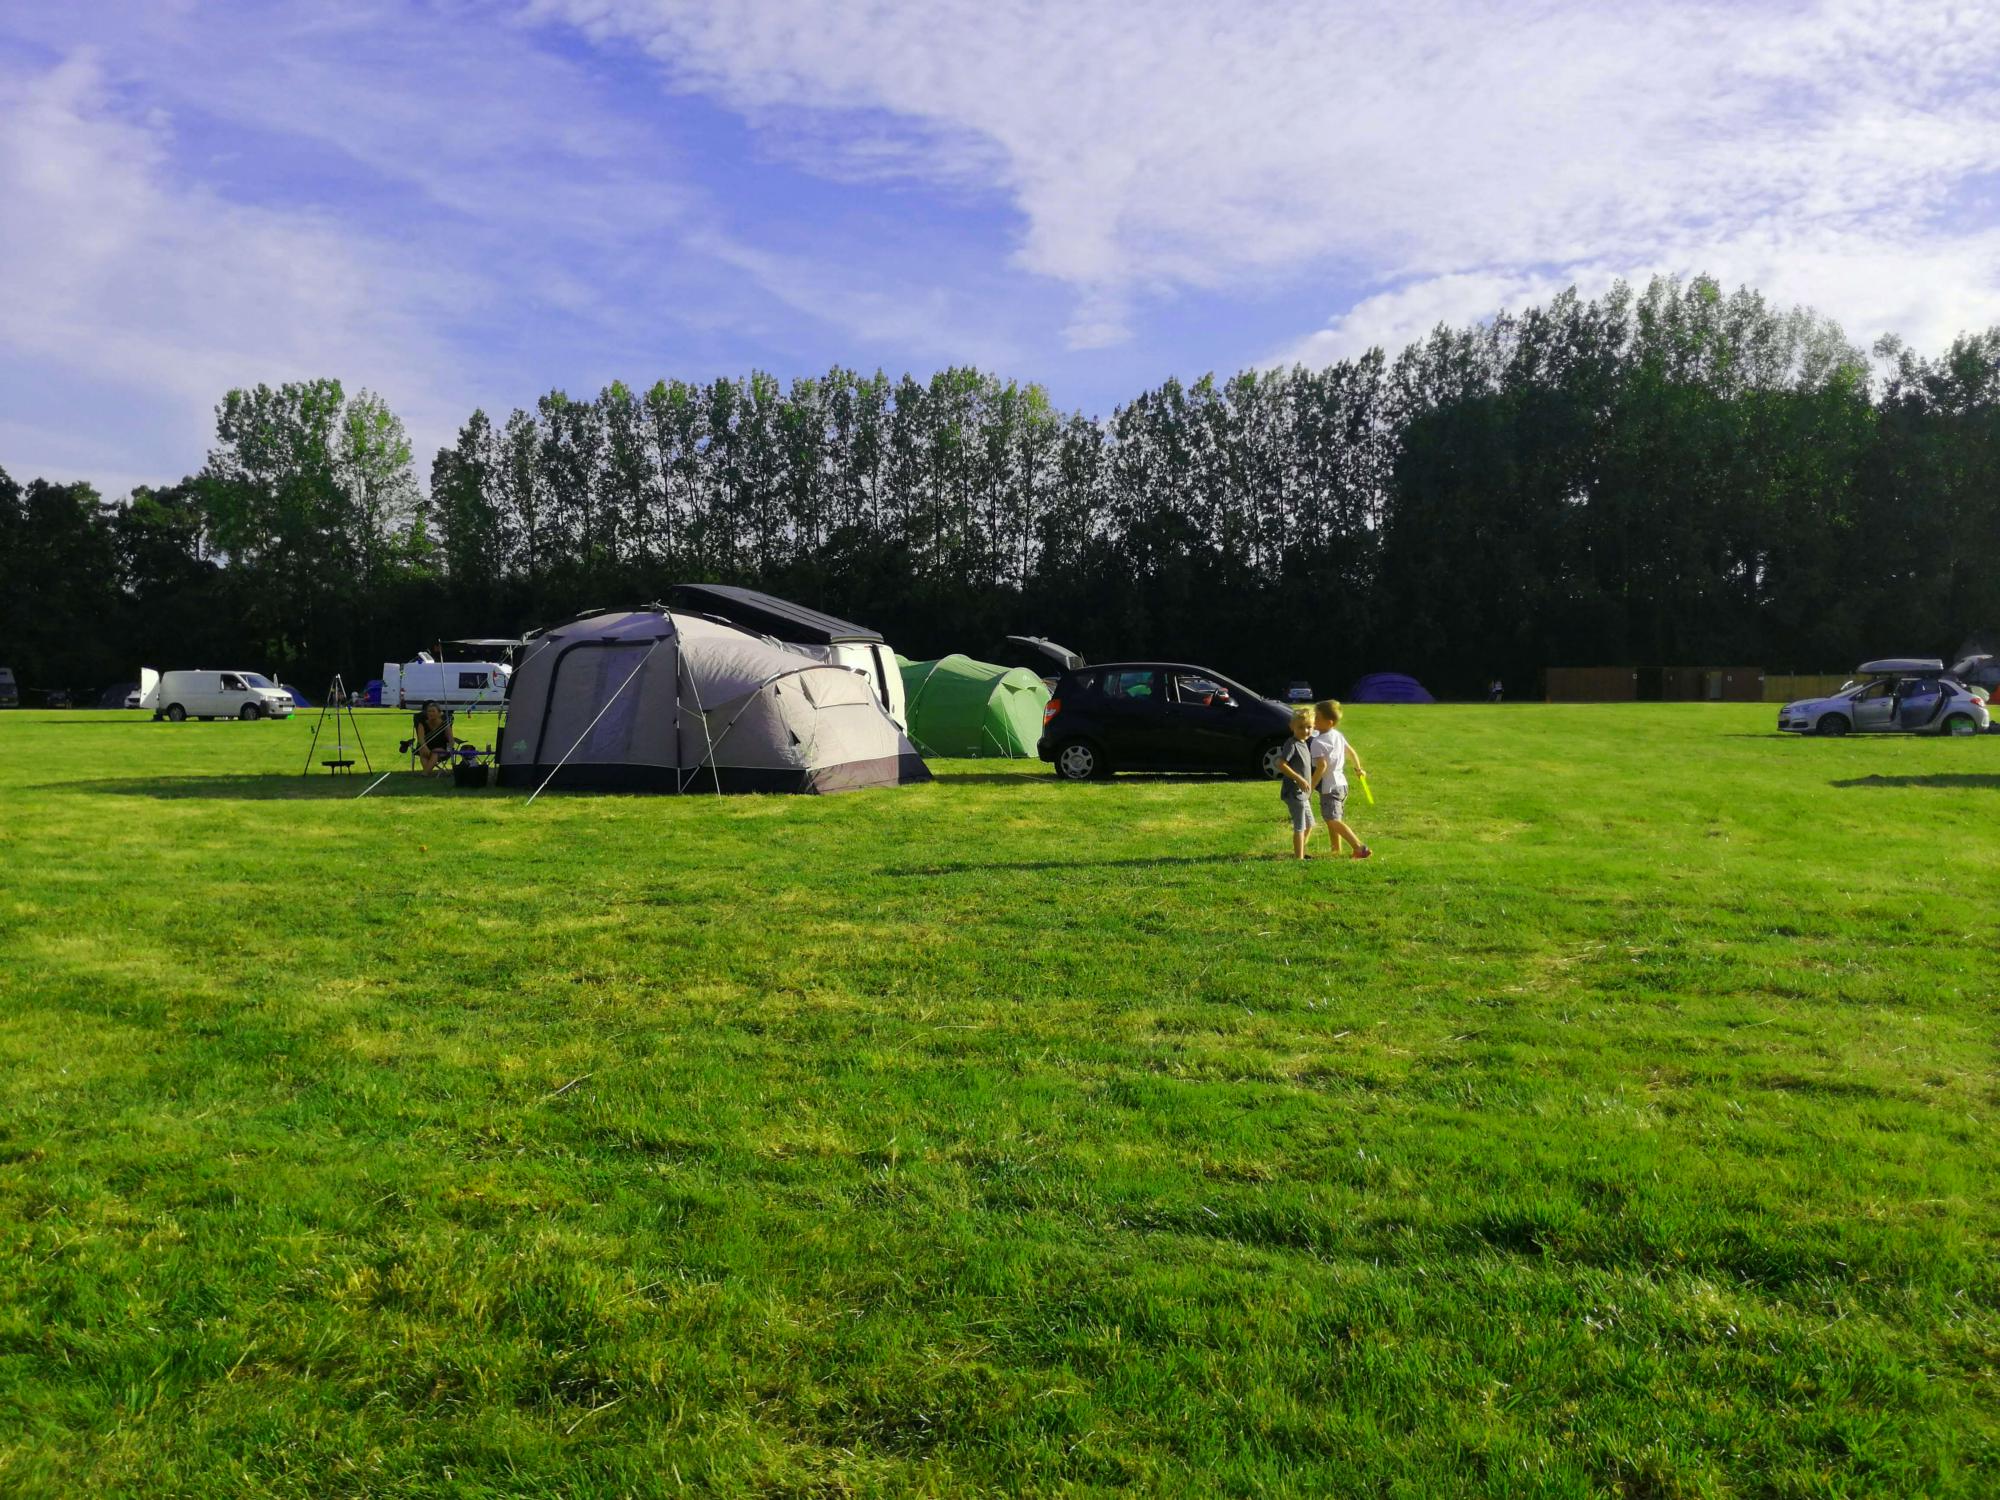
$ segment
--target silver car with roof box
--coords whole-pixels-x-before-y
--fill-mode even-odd
[[[1988,731],[1991,721],[1983,696],[1946,671],[1940,658],[1890,658],[1862,663],[1855,679],[1833,695],[1787,703],[1779,712],[1777,728],[1784,732],[1841,735],[1852,733],[1919,733],[1970,734]]]

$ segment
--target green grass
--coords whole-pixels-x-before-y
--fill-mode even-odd
[[[6,713],[0,736],[0,1493],[136,1495],[1146,1492],[1298,1495],[1983,1496],[2000,1490],[1994,996],[2000,976],[2000,740],[1781,740],[1768,706],[1358,708],[1348,722],[1382,799],[1355,812],[1379,859],[1297,865],[1270,785],[1143,778],[1070,788],[1035,764],[941,763],[936,786],[821,799],[522,796],[297,778],[312,715],[290,724],[156,726],[133,715]]]

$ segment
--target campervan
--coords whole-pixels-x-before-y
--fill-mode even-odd
[[[380,706],[418,708],[431,701],[445,708],[505,710],[511,667],[493,661],[441,662],[422,651],[414,661],[403,664],[384,662]]]
[[[262,674],[245,671],[200,670],[170,671],[161,675],[155,690],[155,718],[178,723],[190,718],[255,720],[262,718],[289,718],[295,709],[290,695]]]

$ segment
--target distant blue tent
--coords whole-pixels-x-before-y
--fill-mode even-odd
[[[1354,703],[1393,704],[1430,704],[1437,700],[1415,679],[1406,675],[1394,673],[1373,673],[1360,678],[1350,690],[1347,701]]]
[[[318,706],[293,684],[285,683],[281,685],[284,689],[293,699],[296,706],[309,708]]]

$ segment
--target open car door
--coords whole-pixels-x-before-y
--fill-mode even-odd
[[[1937,678],[1904,679],[1900,686],[1897,711],[1897,727],[1904,731],[1915,731],[1925,728],[1936,719],[1945,701],[1943,689]]]

